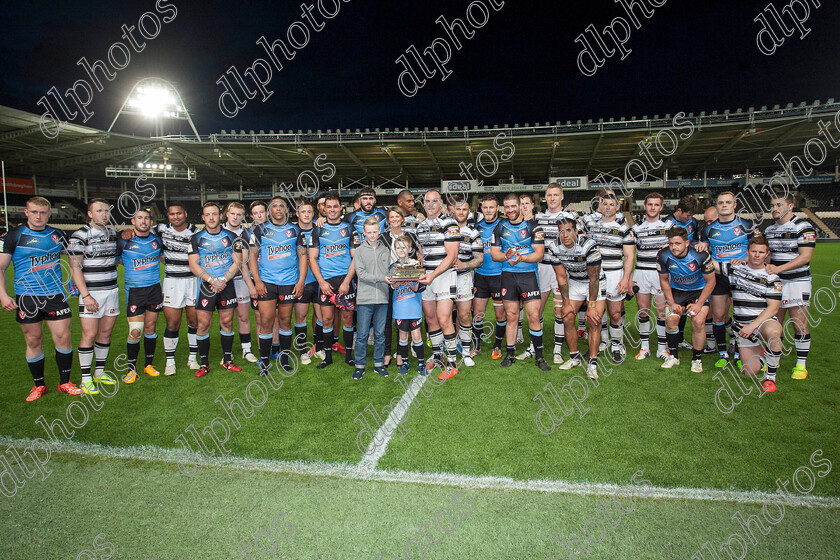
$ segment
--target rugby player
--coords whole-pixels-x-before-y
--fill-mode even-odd
[[[657,268],[666,305],[666,337],[670,354],[660,367],[669,369],[680,363],[678,354],[680,316],[685,313],[692,321],[692,354],[691,371],[698,373],[703,371],[702,364],[703,349],[705,345],[705,332],[704,325],[709,303],[708,299],[714,289],[716,281],[715,268],[712,260],[707,252],[694,249],[690,245],[687,229],[677,226],[668,230],[668,248],[661,251],[657,257]]]
[[[110,219],[110,204],[102,199],[92,199],[87,206],[90,223],[71,234],[67,248],[74,282],[80,291],[80,310],[79,314],[82,331],[78,352],[82,378],[81,388],[85,393],[95,395],[99,392],[94,382],[112,385],[117,382],[103,371],[110,345],[111,333],[119,312],[119,294],[117,282],[116,255],[116,231],[107,225]],[[91,364],[96,352],[96,372],[91,376]]]
[[[321,370],[332,363],[333,342],[333,329],[337,321],[335,310],[338,306],[334,302],[336,294],[343,296],[351,304],[355,296],[352,286],[351,267],[354,235],[352,226],[341,218],[342,207],[338,195],[330,192],[325,197],[326,220],[321,227],[316,225],[311,235],[309,247],[309,266],[319,285],[319,303],[321,307],[323,326],[323,339],[321,347],[316,346],[316,352],[325,350],[325,359],[316,367]],[[354,332],[352,328],[353,320],[353,310],[341,308],[341,317],[344,324],[343,337],[345,348],[353,348]],[[347,351],[344,362],[353,366],[351,353]]]
[[[274,197],[269,204],[269,220],[255,227],[251,240],[250,269],[254,279],[255,289],[258,297],[261,322],[259,336],[261,363],[260,375],[265,376],[269,371],[269,359],[275,319],[279,322],[280,364],[285,370],[289,369],[289,359],[292,349],[292,335],[291,320],[294,301],[303,294],[307,268],[306,243],[299,227],[288,222],[288,206],[281,197]]]
[[[377,217],[382,232],[386,230],[386,214],[384,210],[375,206],[376,204],[375,190],[371,187],[363,187],[358,195],[359,208],[349,214],[345,217],[345,221],[351,224],[358,235],[360,240],[364,240],[364,222],[370,217]]]
[[[520,212],[524,220],[529,221],[534,220],[534,209],[535,207],[533,198],[530,194],[524,193],[519,195],[520,207]],[[524,310],[520,302],[520,308],[517,326],[517,335],[516,344],[520,344],[524,342],[523,331]],[[533,353],[530,348],[517,359],[526,359],[522,356],[532,357]],[[542,330],[542,314],[540,314],[540,330]]]
[[[636,295],[638,310],[638,326],[641,342],[641,349],[634,359],[641,360],[650,356],[649,338],[650,334],[650,311],[652,310],[656,319],[657,345],[657,358],[665,360],[668,355],[666,343],[663,293],[657,268],[657,253],[668,244],[668,226],[660,217],[664,197],[658,193],[649,193],[644,200],[645,215],[643,220],[632,227],[636,240],[637,249],[635,270],[633,274],[633,282],[639,289]]]
[[[303,236],[304,244],[307,249],[304,255],[307,270],[302,293],[295,302],[294,348],[301,351],[300,356],[301,364],[306,365],[311,363],[311,356],[315,355],[322,360],[326,357],[324,351],[316,352],[315,348],[320,340],[323,346],[323,324],[321,316],[321,307],[318,303],[318,283],[308,265],[308,249],[314,227],[313,222],[315,210],[314,204],[309,199],[298,199],[296,214],[298,221],[297,225]],[[307,320],[310,307],[310,303],[314,311],[313,320],[313,339],[314,343],[309,349],[305,348],[307,336]]]
[[[718,219],[700,230],[700,242],[696,247],[701,251],[709,251],[714,260],[720,262],[728,262],[734,258],[745,259],[747,244],[753,235],[754,225],[752,221],[736,215],[737,204],[735,195],[729,191],[724,191],[717,196],[716,204]],[[732,354],[733,359],[738,360],[737,349],[734,341],[727,347],[726,334],[732,332],[732,324],[729,312],[731,305],[730,287],[727,278],[718,275],[711,301],[711,310],[713,321],[713,330],[719,357],[715,367],[724,367]]]
[[[404,221],[402,225],[402,230],[416,242],[416,230],[417,224],[425,218],[422,213],[415,209],[415,198],[409,189],[404,189],[397,195],[397,204],[405,213]]]
[[[66,297],[66,291],[62,285],[61,254],[65,249],[65,236],[63,232],[47,225],[51,212],[50,203],[44,198],[36,196],[27,201],[24,211],[26,223],[10,230],[5,236],[0,261],[0,303],[6,311],[16,312],[16,319],[22,330],[26,346],[26,361],[35,384],[25,400],[30,402],[41,398],[47,391],[44,375],[45,361],[43,350],[43,322],[46,321],[55,346],[55,358],[59,374],[58,391],[76,396],[82,394],[82,390],[69,380],[72,366],[71,313]],[[6,271],[10,263],[14,265],[14,281],[15,299],[10,298],[6,290]]]
[[[691,195],[685,195],[680,198],[676,207],[670,216],[665,219],[666,224],[670,227],[681,226],[688,232],[689,242],[693,247],[699,240],[699,226],[694,216],[698,206],[696,198]],[[679,348],[691,349],[692,345],[684,341],[684,332],[687,315],[682,315],[680,319],[679,330]],[[707,314],[707,321],[711,320]]]
[[[635,237],[631,228],[626,224],[618,224],[616,217],[619,203],[614,193],[606,193],[600,198],[599,209],[602,217],[598,220],[587,220],[585,228],[585,235],[596,243],[601,254],[601,266],[606,278],[606,307],[609,318],[609,336],[613,361],[617,363],[623,362],[626,352],[623,342],[624,327],[623,318],[625,295],[631,291],[634,260]]]
[[[477,229],[468,225],[467,220],[470,210],[469,204],[465,201],[455,203],[453,210],[453,216],[459,227],[461,236],[458,259],[453,263],[456,271],[456,297],[455,304],[459,328],[459,336],[461,344],[464,365],[472,368],[475,364],[472,358],[472,323],[470,315],[474,293],[473,281],[475,269],[481,266],[484,260],[484,253],[480,235]]]
[[[541,298],[539,315],[542,319],[549,295],[553,293],[554,321],[554,363],[559,364],[563,362],[562,355],[562,345],[565,338],[565,329],[562,317],[562,299],[558,288],[557,279],[553,266],[558,263],[557,258],[550,250],[546,250],[538,268],[538,272]],[[564,197],[562,189],[559,184],[553,183],[548,185],[545,192],[546,210],[536,214],[535,221],[544,231],[546,247],[558,240],[558,223],[560,219],[567,217],[577,221],[579,216],[572,210],[564,210],[562,205]],[[530,346],[529,349],[516,357],[519,361],[533,356],[533,350]]]
[[[186,221],[187,213],[181,203],[173,202],[167,205],[168,223],[158,224],[152,228],[151,233],[157,236],[162,243],[165,268],[165,276],[163,282],[163,311],[166,324],[163,340],[166,357],[165,376],[170,376],[176,373],[175,355],[178,343],[182,317],[185,312],[188,328],[188,367],[194,371],[200,368],[197,358],[197,342],[196,337],[198,321],[195,309],[195,301],[198,288],[198,280],[190,269],[188,256],[192,237],[198,230],[194,226]],[[134,229],[130,227],[122,232],[122,240],[129,240],[134,234]]]
[[[448,379],[458,373],[456,361],[457,344],[455,331],[452,319],[453,299],[457,294],[457,275],[453,265],[457,259],[461,240],[460,228],[455,220],[444,213],[444,206],[440,193],[436,190],[428,190],[424,196],[424,206],[427,218],[417,225],[417,237],[423,265],[426,272],[417,281],[427,287],[422,293],[422,307],[433,352],[431,364],[426,367],[431,371],[435,364],[443,361],[443,350],[445,345],[446,360],[438,379]]]
[[[517,322],[521,301],[528,319],[536,366],[543,371],[550,371],[550,367],[543,357],[543,331],[539,326],[540,290],[537,272],[539,263],[543,258],[545,248],[543,229],[533,221],[524,220],[520,211],[520,199],[514,192],[505,197],[503,205],[506,218],[501,220],[494,231],[491,249],[491,255],[494,261],[502,262],[501,283],[501,290],[507,321],[506,334],[507,354],[500,364],[504,368],[513,364],[517,330]]]
[[[162,242],[157,236],[151,233],[151,213],[145,209],[140,209],[135,212],[132,222],[134,235],[129,240],[117,239],[116,256],[122,259],[124,270],[124,284],[126,299],[126,313],[128,321],[127,359],[131,370],[121,379],[128,384],[134,383],[138,377],[136,364],[139,352],[141,334],[144,335],[145,373],[155,378],[160,374],[153,365],[157,341],[156,327],[159,314],[163,307],[163,294],[160,279],[160,259],[162,251]]]
[[[765,236],[769,244],[770,252],[770,264],[766,269],[768,273],[777,275],[781,278],[782,289],[781,306],[776,317],[782,325],[787,311],[789,315],[794,328],[797,360],[792,373],[792,379],[805,379],[808,373],[806,367],[811,341],[808,324],[808,317],[811,288],[810,262],[812,258],[815,246],[816,232],[813,224],[807,220],[793,215],[794,201],[792,193],[778,194],[772,199],[771,213],[775,223],[768,226],[765,230]]]
[[[226,220],[222,228],[233,233],[241,245],[246,248],[245,259],[236,275],[233,279],[233,283],[237,298],[236,314],[243,359],[255,364],[258,360],[252,351],[250,313],[252,298],[257,296],[248,268],[249,257],[246,250],[250,243],[250,232],[242,226],[245,216],[245,208],[240,202],[230,202],[225,211]]]
[[[728,263],[714,262],[716,270],[729,279],[732,291],[734,320],[733,325],[741,355],[744,373],[748,375],[757,375],[762,368],[762,345],[765,350],[766,374],[760,382],[765,392],[776,392],[776,374],[782,353],[782,327],[778,319],[785,283],[775,274],[768,272],[765,262],[769,255],[773,258],[769,246],[768,240],[761,236],[755,236],[749,241],[747,250],[748,256],[746,262],[740,263],[734,259]]]
[[[234,286],[231,281],[239,269],[241,260],[244,256],[241,242],[233,233],[222,228],[220,218],[220,207],[214,202],[206,202],[203,207],[202,218],[206,227],[192,237],[189,258],[190,269],[200,282],[196,298],[196,307],[198,322],[197,342],[201,366],[195,373],[195,377],[204,377],[209,371],[209,332],[214,310],[218,309],[221,343],[223,354],[222,367],[230,371],[238,372],[242,369],[233,362],[232,353],[233,338],[232,323],[237,300]]]
[[[502,359],[500,347],[505,334],[506,326],[506,319],[501,292],[501,275],[502,263],[492,260],[491,249],[493,233],[500,220],[498,213],[498,201],[494,195],[488,194],[482,198],[480,207],[483,217],[476,223],[476,228],[479,233],[484,253],[484,258],[482,264],[475,272],[474,278],[473,321],[474,356],[480,353],[480,344],[482,340],[486,309],[490,298],[493,299],[495,322],[495,338],[492,348],[491,359]]]
[[[557,279],[558,287],[563,299],[561,315],[564,323],[566,341],[569,347],[570,358],[558,367],[563,370],[568,370],[582,364],[582,358],[578,348],[579,334],[576,325],[576,317],[582,305],[586,301],[586,311],[589,353],[589,357],[586,369],[587,377],[594,380],[598,380],[597,363],[601,333],[600,329],[601,319],[605,311],[606,291],[606,277],[601,267],[602,259],[599,249],[593,240],[578,236],[576,221],[565,216],[558,221],[558,239],[548,247],[557,258],[559,264],[553,265]]]

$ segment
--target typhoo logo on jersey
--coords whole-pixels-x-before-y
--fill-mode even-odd
[[[34,269],[34,268],[39,267],[45,264],[52,264],[56,259],[60,258],[60,253],[56,252],[57,253],[50,253],[43,255],[30,257],[30,267]]]
[[[271,260],[281,258],[285,255],[291,253],[292,249],[291,245],[285,244],[287,245],[277,245],[268,247],[268,259]]]

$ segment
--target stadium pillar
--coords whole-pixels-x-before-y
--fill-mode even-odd
[[[239,199],[242,200],[243,198],[243,188],[242,183],[240,183],[239,188]]]
[[[276,195],[276,188],[277,182],[276,180],[272,182],[272,197],[273,199]]]
[[[32,178],[32,179],[34,186],[34,195],[38,195],[38,187],[36,179],[36,177],[33,173]]]
[[[88,202],[88,191],[87,178],[83,178],[83,187],[84,197],[83,199],[86,205]]]
[[[703,177],[703,186],[704,188],[707,187],[707,172],[704,168]]]
[[[167,206],[167,190],[166,183],[164,183],[163,186],[163,196],[164,208],[168,207]]]
[[[81,179],[79,178],[78,177],[76,181],[77,191],[77,198],[80,199],[82,198],[81,191]]]
[[[201,205],[205,204],[206,201],[205,184],[202,183],[200,187]]]

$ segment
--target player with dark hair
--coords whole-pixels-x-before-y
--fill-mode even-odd
[[[315,205],[308,199],[301,198],[297,202],[296,215],[298,219],[297,225],[301,232],[306,250],[304,256],[307,266],[302,294],[295,301],[294,341],[293,346],[296,350],[301,350],[300,359],[303,365],[309,364],[313,355],[322,360],[326,358],[325,351],[316,352],[316,347],[319,342],[323,345],[323,324],[321,314],[321,308],[319,304],[318,283],[308,264],[308,249],[314,228],[313,221],[315,213]],[[309,347],[308,351],[304,349],[307,337],[307,319],[311,303],[314,312],[313,319],[313,340],[314,344]]]
[[[376,207],[376,201],[375,190],[370,187],[363,187],[358,195],[359,208],[346,216],[344,220],[352,225],[361,240],[365,238],[363,233],[364,223],[369,217],[377,217],[382,232],[386,230],[386,214],[384,210]]]
[[[480,354],[480,345],[483,333],[483,325],[486,319],[486,311],[489,300],[493,299],[495,322],[495,338],[492,348],[491,359],[502,359],[500,347],[505,336],[506,318],[501,292],[501,276],[502,264],[493,260],[491,254],[491,249],[493,233],[500,220],[498,213],[499,205],[495,195],[488,194],[482,197],[480,208],[483,216],[476,224],[476,228],[479,233],[484,252],[484,258],[480,267],[476,269],[473,281],[474,285],[473,314],[473,337],[474,343],[473,356]]]
[[[82,394],[82,390],[70,381],[72,364],[71,313],[67,300],[67,291],[63,285],[60,254],[65,251],[65,236],[63,232],[47,225],[51,212],[50,204],[45,198],[35,196],[27,201],[25,208],[26,223],[12,229],[6,234],[0,256],[0,303],[5,311],[16,312],[16,320],[20,324],[26,346],[26,360],[35,384],[26,400],[31,401],[39,399],[47,390],[44,377],[45,361],[43,350],[43,322],[46,321],[55,346],[55,358],[59,374],[58,391],[76,396]],[[15,299],[10,298],[6,290],[6,269],[13,263]]]

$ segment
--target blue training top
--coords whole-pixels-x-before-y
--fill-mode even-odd
[[[233,252],[242,250],[242,240],[230,231],[223,228],[217,233],[212,235],[205,228],[192,236],[189,254],[198,254],[200,266],[213,276],[221,278],[233,264]]]
[[[251,237],[251,244],[258,248],[259,275],[263,282],[285,286],[297,283],[299,276],[299,260],[297,252],[297,247],[305,247],[304,239],[298,226],[288,223],[284,225],[276,225],[268,221],[255,227]]]
[[[710,255],[705,251],[699,252],[692,248],[688,249],[687,254],[681,258],[675,256],[669,248],[664,248],[657,257],[657,268],[659,272],[669,274],[670,287],[683,291],[702,290],[706,285],[703,274],[714,272],[714,266]]]
[[[52,296],[64,294],[67,290],[63,288],[60,256],[66,245],[66,237],[63,231],[47,226],[42,230],[33,230],[24,224],[9,231],[4,238],[3,252],[12,255],[12,263],[14,267],[14,290],[17,295]]]
[[[352,260],[350,249],[352,245],[353,229],[351,225],[343,220],[334,225],[326,221],[323,226],[313,228],[310,240],[310,247],[319,249],[318,262],[323,279],[327,279],[347,274]]]
[[[730,221],[723,223],[718,219],[704,227],[701,231],[701,241],[708,242],[713,260],[721,262],[730,262],[733,258],[746,259],[748,242],[753,236],[754,225],[752,221],[744,218],[737,217]]]
[[[311,238],[314,228],[314,226],[308,230],[301,229],[301,234],[303,238],[304,244],[308,251],[311,242]],[[305,285],[316,281],[314,275],[309,267],[307,269],[307,274],[305,280]]]
[[[150,234],[146,237],[140,237],[136,235],[129,240],[117,239],[116,257],[121,258],[125,273],[125,288],[135,288],[152,286],[161,282],[160,275],[160,260],[162,248],[162,242],[156,235]]]
[[[386,212],[382,209],[375,207],[371,213],[367,213],[360,209],[348,214],[343,218],[347,223],[351,224],[359,236],[359,239],[363,241],[365,238],[363,230],[365,220],[370,217],[374,217],[378,218],[381,232],[384,232],[386,228]]]
[[[484,250],[484,259],[481,266],[475,272],[484,276],[498,276],[502,270],[502,263],[493,260],[491,254],[491,248],[494,230],[499,223],[500,218],[498,218],[491,223],[487,223],[484,218],[478,221],[475,226],[479,233]]]
[[[544,245],[544,234],[542,228],[532,220],[523,220],[517,224],[512,224],[509,219],[502,219],[494,230],[492,245],[501,247],[503,254],[510,248],[514,248],[522,256],[534,253],[533,245]],[[501,271],[518,272],[537,272],[539,263],[532,263],[520,262],[514,265],[507,260],[502,263]]]

